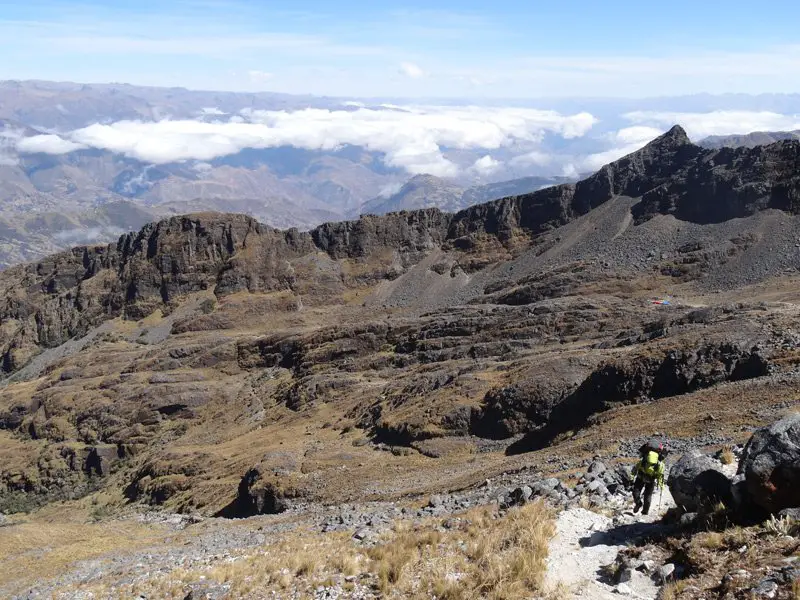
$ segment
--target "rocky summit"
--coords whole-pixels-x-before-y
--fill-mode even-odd
[[[110,245],[82,247],[0,272],[0,512],[55,511],[66,502],[112,515],[155,514],[207,523],[267,514],[287,516],[290,521],[270,521],[269,531],[287,531],[306,516],[323,532],[355,528],[359,542],[368,543],[393,517],[436,517],[490,502],[506,508],[538,496],[575,504],[583,493],[602,503],[616,494],[624,498],[625,463],[647,437],[661,433],[676,450],[714,450],[746,442],[752,431],[798,409],[800,384],[800,141],[791,139],[752,148],[701,149],[677,126],[638,151],[604,167],[586,179],[447,213],[432,208],[325,224],[307,232],[274,229],[244,215],[213,213],[188,214],[150,224]],[[774,514],[796,499],[794,467],[773,475],[765,448],[774,437],[783,440],[779,456],[794,456],[785,427],[759,433],[746,448],[741,468],[756,505]],[[694,469],[718,471],[730,494],[721,463],[687,457],[675,472],[674,496],[699,511]],[[85,574],[38,588],[33,598],[90,576]],[[185,597],[225,597],[205,588]],[[260,541],[230,534],[249,548]]]

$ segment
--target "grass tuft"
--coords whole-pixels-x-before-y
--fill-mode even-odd
[[[687,585],[685,581],[674,581],[676,582],[667,583],[662,589],[660,600],[677,600]]]
[[[722,448],[720,456],[720,460],[724,465],[728,465],[733,464],[735,460],[735,456],[733,450],[731,446],[726,446]]]
[[[764,528],[766,532],[774,535],[785,536],[791,536],[800,535],[800,521],[789,516],[777,517],[775,515],[771,515],[768,520],[764,522]]]

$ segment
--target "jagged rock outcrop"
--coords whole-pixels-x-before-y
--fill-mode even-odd
[[[298,288],[304,292],[324,294],[326,280],[341,286],[325,272],[299,281],[298,270],[305,273],[310,267],[293,262],[322,250],[337,259],[365,257],[379,248],[390,248],[400,259],[401,265],[379,265],[364,276],[383,277],[418,261],[422,253],[441,243],[448,217],[435,210],[323,226],[311,233],[275,230],[243,215],[206,214],[177,217],[148,225],[138,232],[123,236],[115,246],[80,248],[50,257],[36,264],[21,266],[1,273],[0,280],[0,365],[5,373],[15,372],[42,348],[57,346],[106,320],[120,315],[138,320],[160,307],[166,310],[182,295],[210,289],[220,297],[240,291],[265,292]]]
[[[381,248],[386,248],[397,251],[401,254],[421,252],[438,247],[442,244],[446,236],[450,215],[435,209],[425,209],[411,212],[392,213],[379,217],[370,215],[366,215],[355,221],[322,224],[310,233],[317,248],[327,253],[335,259],[364,257]]]
[[[269,477],[268,468],[263,465],[258,465],[248,470],[240,481],[236,498],[226,507],[218,513],[218,516],[229,518],[245,518],[251,516],[263,514],[274,514],[286,511],[289,506],[288,501],[297,496],[297,491],[285,488]]]
[[[534,235],[565,224],[577,216],[585,214],[617,195],[638,197],[648,191],[665,183],[679,171],[697,159],[703,152],[702,148],[692,145],[683,129],[678,125],[640,150],[602,168],[592,176],[575,184],[566,184],[544,189],[532,194],[508,198],[471,207],[454,215],[447,237],[457,241],[470,234],[481,233],[495,235],[503,242],[509,241],[518,229]]]
[[[754,148],[725,148],[715,151],[702,152],[691,165],[675,174],[669,181],[645,192],[639,205],[634,208],[634,218],[640,222],[657,214],[672,214],[679,219],[700,223],[719,223],[730,219],[745,217],[767,208],[779,209],[796,214],[800,208],[800,140],[791,140]]]
[[[579,382],[571,381],[566,373],[560,376],[554,373],[552,377],[538,377],[524,380],[517,383],[492,389],[484,396],[482,409],[474,411],[471,428],[472,432],[483,437],[502,439],[543,427],[549,423],[552,410],[576,388]]]
[[[744,476],[746,489],[752,502],[771,513],[776,513],[784,509],[800,507],[800,413],[796,413],[755,432],[745,447],[739,467],[739,473]]]
[[[561,379],[557,376],[543,378],[492,391],[486,395],[482,409],[473,417],[473,432],[488,437],[507,437],[515,433],[530,432],[528,443],[541,448],[563,432],[582,428],[593,415],[622,404],[630,404],[689,393],[727,381],[750,379],[768,375],[771,363],[761,350],[755,347],[746,350],[730,343],[704,345],[692,349],[676,348],[601,365],[592,371],[578,384]]]

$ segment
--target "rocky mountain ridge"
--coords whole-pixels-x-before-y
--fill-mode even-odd
[[[795,131],[762,131],[745,134],[718,136],[710,136],[699,141],[697,144],[705,148],[716,149],[724,147],[743,147],[752,148],[758,146],[771,144],[778,141],[800,139],[800,130]]]
[[[77,248],[33,264],[12,268],[0,275],[0,287],[4,301],[0,317],[3,323],[2,364],[6,374],[15,371],[40,349],[55,346],[101,322],[120,315],[138,319],[186,294],[211,288],[217,296],[243,291],[301,290],[311,283],[298,278],[290,263],[322,251],[331,260],[362,259],[384,252],[395,253],[400,264],[381,265],[373,271],[336,284],[351,287],[399,275],[435,249],[455,249],[466,255],[483,252],[488,242],[512,251],[535,243],[538,235],[562,226],[620,195],[642,199],[630,209],[637,224],[663,213],[692,223],[715,223],[748,216],[770,207],[794,214],[800,210],[800,141],[787,141],[753,149],[704,150],[692,144],[678,125],[642,149],[607,166],[577,184],[563,184],[525,195],[506,198],[448,214],[435,209],[363,217],[356,221],[324,224],[307,233],[292,229],[282,232],[244,216],[202,215],[170,218],[121,237],[116,245]]]

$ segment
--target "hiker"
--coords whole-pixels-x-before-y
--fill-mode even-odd
[[[664,486],[664,476],[665,466],[663,460],[662,453],[651,448],[646,448],[643,453],[643,457],[635,464],[631,474],[634,478],[633,492],[634,502],[634,514],[643,509],[641,514],[648,515],[656,483],[662,490]]]

